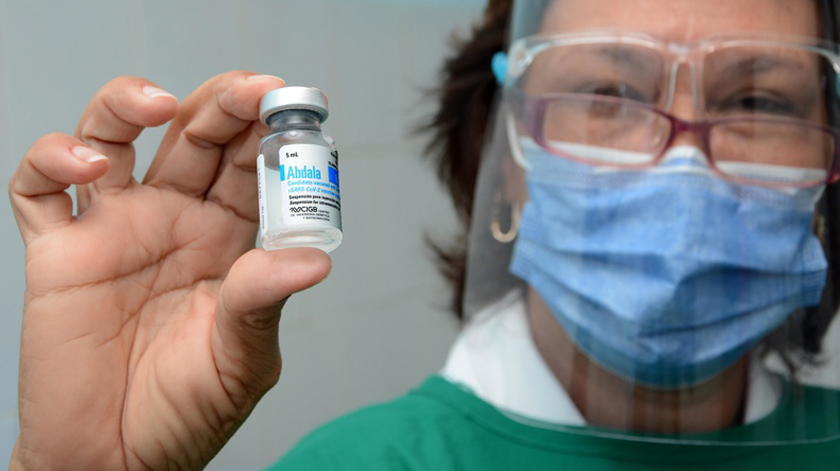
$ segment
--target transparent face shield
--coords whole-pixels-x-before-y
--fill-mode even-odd
[[[840,330],[832,322],[836,308],[831,238],[840,237],[826,229],[837,221],[832,185],[840,174],[840,134],[835,119],[840,58],[835,43],[785,31],[700,34],[709,17],[687,18],[693,37],[668,37],[629,13],[601,28],[574,29],[573,22],[554,18],[579,0],[541,1],[516,1],[510,48],[493,62],[503,90],[490,126],[475,197],[467,267],[465,310],[469,322],[482,323],[499,316],[522,315],[541,357],[579,417],[572,432],[616,435],[628,440],[676,440],[733,445],[812,442],[840,437]]]

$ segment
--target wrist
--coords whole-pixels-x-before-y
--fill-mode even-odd
[[[13,448],[9,465],[9,471],[31,471],[40,470],[42,471],[50,468],[34,463],[33,464],[32,455],[24,452],[21,443],[20,437],[18,437]]]
[[[27,471],[23,464],[20,458],[19,448],[19,444],[20,440],[18,439],[15,443],[12,452],[11,459],[9,465],[9,471]]]

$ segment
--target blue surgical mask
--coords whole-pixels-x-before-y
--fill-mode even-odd
[[[526,147],[528,195],[510,269],[534,288],[575,343],[587,356],[604,368],[628,380],[658,388],[684,387],[710,379],[731,365],[799,308],[818,304],[825,282],[827,264],[819,242],[811,230],[813,207],[823,191],[823,187],[785,190],[736,184],[719,178],[710,170],[700,149],[685,146],[672,148],[658,167],[641,171],[625,171],[583,164]],[[614,160],[617,151],[604,149],[605,160]],[[750,169],[748,164],[743,171],[774,172],[772,168]]]

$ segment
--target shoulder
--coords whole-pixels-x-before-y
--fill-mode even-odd
[[[440,377],[431,377],[420,387],[392,401],[367,407],[335,420],[315,430],[302,440],[269,470],[325,469],[364,469],[368,470],[389,469],[416,469],[419,461],[438,455],[443,442],[442,436],[463,425],[465,421],[460,412],[442,400],[440,394],[449,388],[458,388]]]

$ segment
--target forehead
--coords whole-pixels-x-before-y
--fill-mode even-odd
[[[820,32],[817,0],[555,0],[547,10],[541,29],[541,33],[554,33],[598,29],[628,29],[645,32],[671,41],[690,42],[714,34],[745,32],[780,33],[801,36],[819,36]]]

